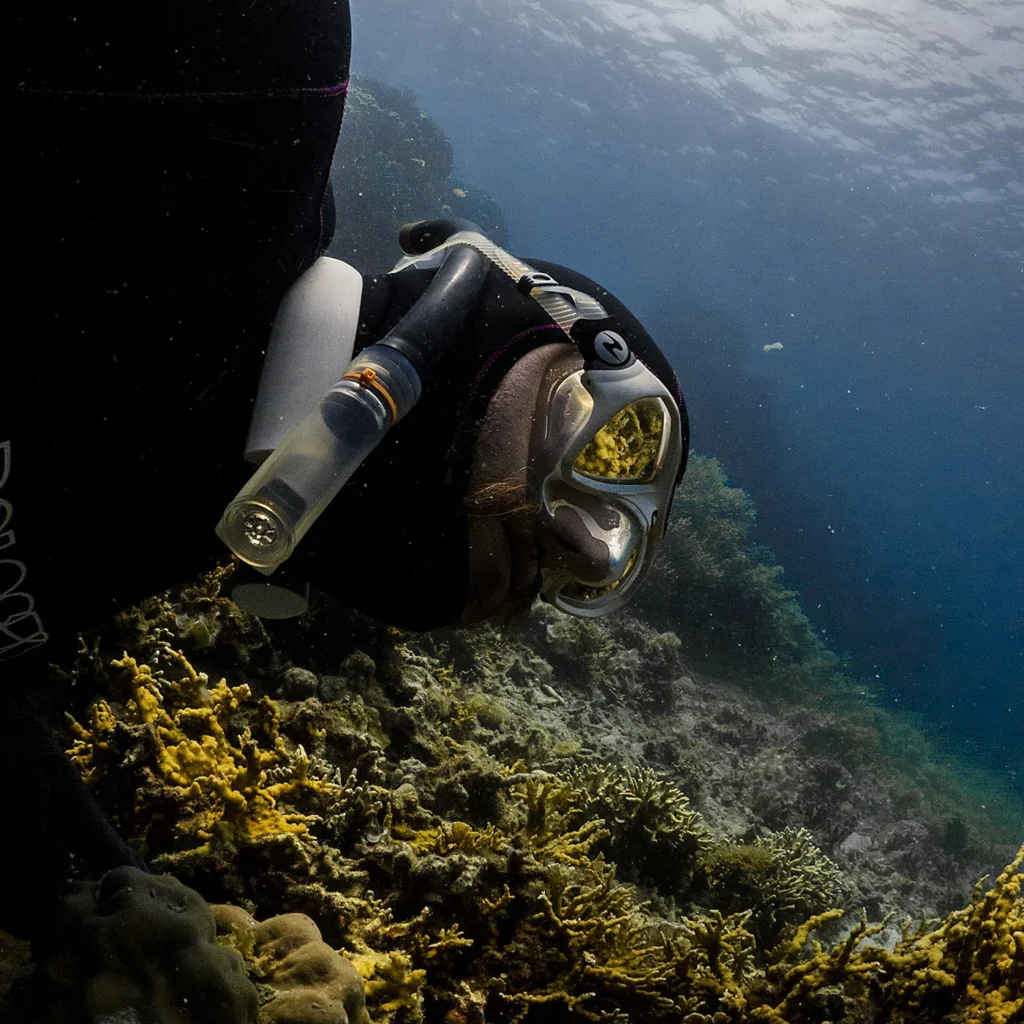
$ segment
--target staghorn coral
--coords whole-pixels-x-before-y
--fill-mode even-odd
[[[794,1020],[831,1020],[848,1009],[856,1009],[862,1013],[869,1009],[864,982],[880,970],[885,956],[884,951],[862,945],[883,929],[884,923],[871,926],[864,920],[852,930],[844,942],[826,950],[819,941],[809,942],[812,932],[840,918],[843,911],[832,910],[810,918],[799,927],[788,941],[769,954],[769,964],[762,979],[754,986],[759,1004],[753,1007],[749,1020],[771,1024],[789,1024]],[[808,943],[812,952],[807,956]]]
[[[686,1014],[713,1015],[743,1007],[742,982],[750,970],[753,938],[744,928],[745,916],[699,918],[659,931],[652,930],[645,904],[636,901],[634,888],[615,882],[613,868],[598,859],[579,874],[553,873],[537,900],[540,909],[521,924],[513,941],[504,949],[504,970],[489,982],[500,1002],[515,1008],[512,1021],[530,1019],[534,1008],[557,1006],[560,1018],[569,1021],[678,1021]]]
[[[723,843],[708,854],[705,864],[707,879],[718,906],[734,910],[748,908],[751,913],[751,929],[765,945],[776,942],[785,926],[799,924],[815,914],[833,907],[840,896],[840,873],[836,865],[814,844],[812,836],[806,829],[787,828],[749,844]]]
[[[89,782],[98,782],[116,770],[117,740],[133,727],[144,735],[153,758],[143,769],[149,778],[131,812],[146,836],[146,819],[152,819],[162,804],[171,803],[174,814],[175,852],[208,854],[219,845],[292,837],[300,843],[310,843],[309,827],[316,816],[288,809],[308,794],[334,797],[342,791],[336,782],[310,775],[310,762],[301,747],[289,751],[279,735],[279,709],[265,696],[257,706],[257,727],[265,742],[262,747],[248,724],[232,740],[230,734],[243,702],[252,695],[249,686],[230,687],[223,679],[211,687],[207,675],[196,671],[182,653],[165,646],[155,668],[126,655],[112,664],[126,673],[128,696],[120,719],[103,699],[92,706],[87,725],[70,718],[68,725],[75,740],[68,752]],[[162,787],[162,800],[154,800],[156,788]]]
[[[757,1005],[748,1019],[769,1024],[846,1019],[894,1024],[1016,1024],[1024,1019],[1024,903],[1021,893],[1024,846],[986,893],[979,881],[970,906],[949,914],[936,928],[923,924],[912,932],[905,926],[903,938],[891,953],[867,942],[886,927],[887,920],[870,926],[864,917],[843,941],[830,948],[809,940],[812,932],[842,916],[838,909],[813,916],[767,957],[767,968],[754,986]]]
[[[426,970],[412,968],[412,958],[401,952],[393,951],[389,953],[366,953],[353,956],[353,961],[365,982],[366,997],[374,1008],[375,1020],[387,1024],[393,1021],[401,1021],[405,1024],[416,1024],[423,1020],[423,1000],[421,992],[426,978]]]

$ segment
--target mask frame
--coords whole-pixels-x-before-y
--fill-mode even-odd
[[[551,537],[559,511],[567,510],[592,539],[596,549],[607,548],[607,565],[594,562],[595,575],[582,579],[578,568],[565,563],[542,570],[542,597],[561,610],[580,617],[598,617],[622,607],[643,580],[663,538],[682,453],[681,417],[671,393],[645,365],[635,359],[620,368],[587,367],[569,374],[552,390],[539,457],[542,464],[554,466],[539,483],[546,533]],[[613,417],[634,403],[648,399],[659,401],[664,417],[655,468],[648,479],[597,478],[576,468],[581,454]]]

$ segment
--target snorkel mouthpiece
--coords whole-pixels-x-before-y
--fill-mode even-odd
[[[288,558],[305,533],[390,429],[419,399],[422,387],[419,376],[407,356],[386,344],[369,346],[350,364],[344,376],[328,390],[317,407],[287,435],[228,506],[216,529],[219,537],[240,559],[268,575]]]

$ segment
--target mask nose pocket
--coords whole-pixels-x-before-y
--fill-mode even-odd
[[[624,576],[634,559],[640,540],[640,533],[632,518],[598,500],[570,502],[563,499],[554,501],[548,525],[552,541],[551,552],[552,566],[570,572],[578,582],[592,588],[606,587],[616,583]]]

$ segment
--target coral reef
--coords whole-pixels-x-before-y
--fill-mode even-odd
[[[370,1024],[365,1004],[363,979],[351,963],[322,941],[321,933],[313,921],[303,914],[284,914],[259,923],[242,909],[227,904],[212,907],[218,935],[244,957],[251,976],[258,979],[263,989],[259,1017],[260,1024]]]
[[[136,825],[136,837],[147,842],[154,828],[169,827],[174,832],[174,850],[199,855],[210,852],[217,846],[289,841],[297,850],[308,839],[311,816],[288,808],[308,796],[318,796],[320,805],[341,791],[337,782],[311,774],[311,763],[301,746],[288,750],[279,736],[279,711],[267,697],[256,703],[252,720],[232,741],[229,733],[243,703],[252,695],[248,685],[230,687],[223,679],[213,686],[205,674],[197,672],[182,654],[165,645],[157,649],[156,668],[128,656],[112,661],[112,667],[123,670],[124,709],[120,718],[102,699],[91,707],[87,725],[68,718],[75,744],[68,751],[87,781],[99,784],[121,770],[125,741],[146,744],[153,756],[140,774],[130,814]],[[254,725],[265,746],[253,735]]]
[[[749,538],[757,515],[747,493],[728,484],[723,469],[716,459],[695,455],[688,461],[686,474],[676,497],[661,554],[635,604],[638,611],[653,621],[670,625],[681,637],[690,657],[718,667],[755,666],[774,673],[784,666],[804,666],[818,673],[835,667],[837,660],[821,643],[799,605],[796,594],[782,586],[783,568],[774,563],[770,553]]]
[[[676,896],[684,895],[713,845],[713,837],[699,813],[690,809],[688,798],[673,781],[649,769],[585,764],[571,771],[568,776],[571,788],[578,793],[579,810],[584,820],[600,819],[609,833],[595,848],[617,866],[619,876],[627,880],[645,882],[661,892]]]
[[[378,80],[353,76],[348,94],[344,122],[331,173],[337,212],[337,230],[328,252],[355,265],[361,272],[374,274],[388,271],[401,254],[397,242],[399,228],[408,221],[455,216],[475,222],[499,245],[505,245],[507,234],[504,219],[496,203],[483,190],[452,178],[452,145],[434,120],[418,108],[413,95]]]
[[[943,766],[918,731],[870,704],[813,631],[770,554],[752,542],[755,508],[714,459],[692,456],[659,559],[634,610],[597,623],[537,605],[522,622],[411,637],[318,599],[299,622],[260,625],[220,594],[230,566],[129,609],[84,644],[53,689],[52,706],[70,709],[64,725],[68,753],[110,816],[161,876],[120,868],[98,881],[75,880],[51,943],[33,950],[0,934],[0,1018],[21,1024],[255,1024],[628,1024],[1021,1024],[1024,1020],[1024,912],[1019,810],[991,793],[974,800],[958,766]],[[467,216],[504,245],[501,211],[482,191],[452,177],[451,143],[408,93],[356,77],[333,170],[339,225],[330,252],[373,274],[393,265],[402,223],[432,216]],[[638,419],[633,451],[610,450],[601,439],[587,457],[644,463],[651,455]],[[990,889],[973,880],[1009,861]]]
[[[901,992],[908,1022],[924,1024],[917,1006],[968,1006],[969,988],[996,984],[1011,1008],[1020,986],[1010,942],[1021,912],[1012,902],[1015,872],[940,929],[895,938],[884,915],[870,925],[831,906],[861,893],[823,852],[818,835],[781,817],[769,797],[811,765],[825,766],[840,734],[841,720],[797,708],[771,725],[737,689],[701,689],[662,635],[624,616],[611,628],[574,629],[547,608],[517,631],[448,632],[418,639],[351,619],[333,647],[303,648],[301,629],[279,632],[273,657],[216,656],[218,644],[248,635],[238,622],[218,628],[218,615],[238,615],[209,596],[211,623],[200,636],[173,596],[130,621],[134,648],[100,668],[104,642],[82,651],[101,694],[68,724],[70,750],[86,779],[158,867],[175,871],[210,899],[238,905],[216,910],[221,940],[239,950],[260,993],[265,1021],[359,1020],[358,993],[373,1024],[648,1020],[719,1024],[885,1020],[887,1002]],[[827,800],[836,816],[834,775],[810,776],[796,816]],[[585,674],[566,676],[557,666],[572,655],[574,638],[591,662]],[[649,715],[655,678],[673,690],[660,717]],[[733,748],[744,753],[728,780],[710,775]],[[729,791],[754,804],[764,794],[763,814],[725,805]],[[871,770],[877,751],[850,762],[850,773]],[[853,845],[835,855],[849,865],[868,855]],[[219,681],[199,667],[208,662],[232,668]],[[848,820],[868,834],[865,804]],[[955,979],[939,996],[936,969]],[[969,968],[966,933],[976,934]],[[303,649],[305,665],[282,654]]]
[[[833,908],[841,897],[841,875],[837,866],[818,849],[807,829],[788,828],[763,838],[756,838],[751,844],[723,843],[712,850],[705,861],[705,871],[718,905],[738,911],[746,908],[750,914],[750,927],[763,946],[775,945],[785,927],[800,924],[814,915]]]
[[[886,972],[878,981],[893,1018],[910,1024],[957,1019],[974,1024],[1013,1024],[1024,1019],[1024,905],[1021,868],[1024,858],[1024,846],[986,893],[982,881],[976,886],[972,903],[965,909],[951,913],[938,927],[929,931],[926,925],[906,934],[891,955],[885,958]]]
[[[317,602],[305,620],[263,628],[219,595],[221,570],[183,590],[150,599],[86,643],[63,679],[73,712],[64,723],[69,753],[107,811],[154,867],[186,882],[215,907],[218,941],[250,972],[264,1021],[400,1024],[531,1024],[646,1021],[692,1024],[1010,1024],[1022,1015],[1020,858],[961,911],[974,878],[1013,856],[989,817],[1011,816],[997,800],[987,811],[937,771],[920,739],[869,707],[823,699],[823,684],[785,705],[761,692],[779,674],[707,675],[693,666],[685,638],[628,615],[583,624],[541,605],[520,624],[411,636]],[[38,1004],[16,1001],[55,975],[54,997],[72,1022],[103,972],[78,944],[73,914],[32,977],[24,978],[24,951],[10,944],[12,1020],[36,1024]],[[119,978],[164,955],[142,944],[107,961]],[[893,910],[930,923],[897,929]],[[174,1021],[203,1020],[199,1005]]]

